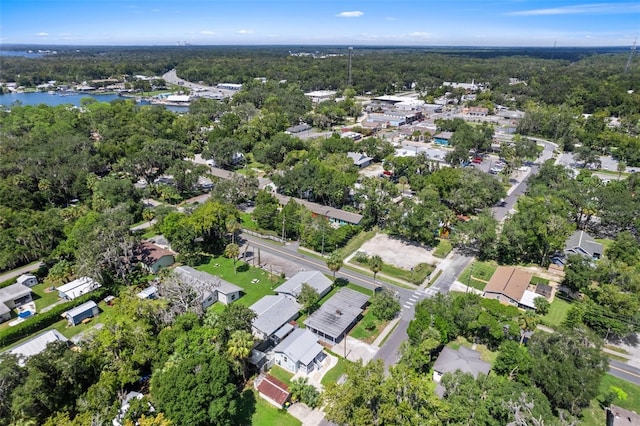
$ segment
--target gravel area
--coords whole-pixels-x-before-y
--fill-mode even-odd
[[[404,241],[399,239],[393,238],[385,234],[379,234],[365,243],[359,250],[365,252],[369,255],[379,255],[385,263],[409,270],[420,263],[426,263],[436,266],[441,260],[432,255],[432,250],[421,245]]]

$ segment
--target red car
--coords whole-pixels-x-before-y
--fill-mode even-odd
[[[478,164],[482,163],[483,159],[482,157],[475,157],[472,159],[472,163]]]

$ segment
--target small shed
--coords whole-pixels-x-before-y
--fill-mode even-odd
[[[158,290],[156,286],[150,286],[139,292],[136,296],[141,299],[145,300],[146,299],[156,299],[158,296]]]
[[[16,282],[23,285],[28,287],[32,287],[38,284],[38,280],[36,276],[32,274],[23,274],[17,278]]]
[[[86,294],[96,289],[101,287],[101,285],[92,279],[88,277],[82,277],[56,288],[58,289],[59,297],[62,299],[73,300],[78,297],[82,295]]]
[[[290,398],[290,393],[286,384],[275,378],[270,375],[263,376],[259,376],[254,382],[254,385],[258,391],[260,396],[273,405],[279,408],[283,408]]]
[[[62,316],[67,319],[70,326],[74,326],[79,324],[84,320],[88,318],[94,317],[98,315],[100,311],[97,305],[94,301],[89,301],[63,313]]]

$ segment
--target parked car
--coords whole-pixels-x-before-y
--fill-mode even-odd
[[[472,159],[472,163],[479,164],[483,162],[483,158],[481,157],[475,157]]]

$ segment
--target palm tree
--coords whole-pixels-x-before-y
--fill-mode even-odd
[[[238,231],[242,229],[241,224],[235,219],[237,218],[230,218],[225,224],[227,232],[231,234],[232,239],[232,243],[235,243],[235,236]]]
[[[225,247],[224,254],[227,258],[229,258],[233,260],[234,271],[234,275],[236,272],[236,265],[237,259],[239,255],[239,247],[238,245],[234,243],[230,243]]]
[[[533,331],[536,327],[539,321],[539,317],[532,311],[527,311],[522,315],[520,316],[518,321],[521,329],[521,334],[520,344],[523,344],[525,332],[529,331]]]
[[[401,176],[398,181],[402,186],[402,191],[404,194],[405,190],[405,186],[408,184],[408,180],[406,176]]]
[[[333,251],[326,260],[326,263],[329,270],[333,272],[333,278],[335,282],[336,277],[336,273],[340,270],[343,265],[343,260],[341,256],[335,251]]]
[[[240,364],[243,376],[245,378],[246,365],[245,363],[251,352],[254,342],[253,335],[245,330],[236,330],[231,335],[227,344],[227,352],[229,356]]]
[[[378,255],[373,255],[368,259],[368,263],[371,271],[373,272],[374,276],[374,293],[376,287],[375,285],[377,272],[378,273],[382,269],[383,263],[382,258]]]

